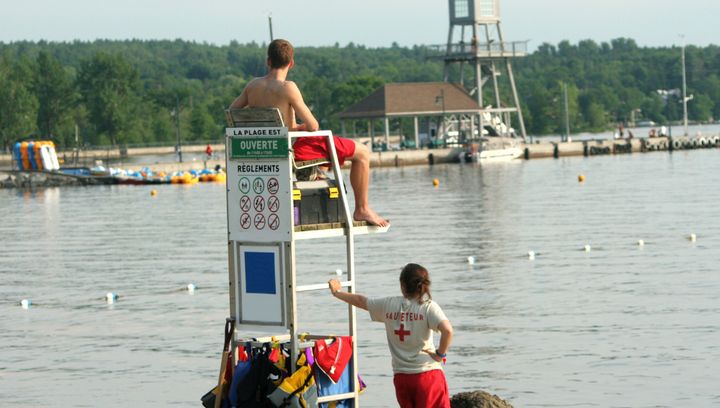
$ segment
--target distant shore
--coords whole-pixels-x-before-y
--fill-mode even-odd
[[[538,141],[537,143],[520,143],[522,153],[519,159],[556,158],[570,156],[590,156],[698,149],[703,148],[720,148],[720,135],[700,137],[668,137],[617,139],[601,139],[561,142]],[[194,159],[181,162],[142,162],[142,157],[153,157],[174,155],[174,147],[156,147],[127,149],[124,153],[119,148],[107,150],[84,150],[79,153],[80,163],[94,163],[88,167],[92,167],[97,163],[109,167],[120,167],[134,172],[148,167],[155,172],[167,173],[194,170],[201,170],[205,168],[225,167],[224,144],[211,145],[214,152],[213,158],[204,161],[205,145],[193,145],[183,146],[184,154],[195,153]],[[371,167],[397,167],[415,165],[429,165],[462,161],[467,149],[460,147],[447,148],[372,152],[371,159]],[[12,160],[10,155],[4,154],[0,156],[0,173],[8,174],[4,179],[10,178]],[[125,160],[132,156],[134,163],[123,163],[116,166],[112,161]],[[68,152],[62,152],[58,155],[66,161],[64,167],[68,167]],[[203,159],[197,160],[198,152]],[[6,187],[11,185],[5,182]]]

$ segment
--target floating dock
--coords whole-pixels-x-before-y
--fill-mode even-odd
[[[690,150],[720,147],[720,135],[702,137],[664,137],[621,139],[602,139],[566,142],[550,142],[540,141],[536,143],[524,143],[519,145],[523,153],[519,159],[557,158],[571,156],[582,156],[586,157],[615,154],[625,154],[664,151],[669,152],[683,150]],[[412,150],[373,152],[371,159],[371,167],[396,167],[410,165],[431,164],[458,162],[465,151],[462,147],[422,150]]]

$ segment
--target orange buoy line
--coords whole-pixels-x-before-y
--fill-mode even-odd
[[[137,185],[150,184],[182,184],[191,185],[200,182],[220,182],[224,183],[226,179],[226,174],[221,170],[214,170],[210,169],[198,170],[180,171],[171,173],[159,172],[154,172],[149,168],[144,168],[138,171],[112,168],[106,168],[102,166],[98,166],[90,169],[90,174],[95,177],[113,178],[119,184],[133,184]]]

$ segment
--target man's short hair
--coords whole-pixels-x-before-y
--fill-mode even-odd
[[[268,57],[271,68],[275,68],[276,69],[288,66],[293,59],[294,53],[293,47],[288,40],[281,39],[276,39],[271,42],[268,47]]]

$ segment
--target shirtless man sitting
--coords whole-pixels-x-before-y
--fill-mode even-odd
[[[256,78],[249,82],[239,97],[230,105],[230,109],[250,107],[278,107],[285,123],[291,131],[318,131],[319,124],[303,100],[300,90],[293,81],[286,80],[289,71],[294,65],[294,51],[292,45],[286,40],[278,39],[271,42],[268,48],[268,63],[269,71],[264,77]],[[366,146],[355,141],[334,136],[335,144],[340,165],[347,159],[351,161],[350,181],[355,195],[355,207],[353,217],[355,221],[366,221],[371,224],[384,227],[389,225],[388,221],[378,215],[369,205],[368,198],[370,151]],[[301,161],[329,157],[324,137],[300,137],[293,145],[295,158]],[[296,115],[303,123],[297,124]]]

